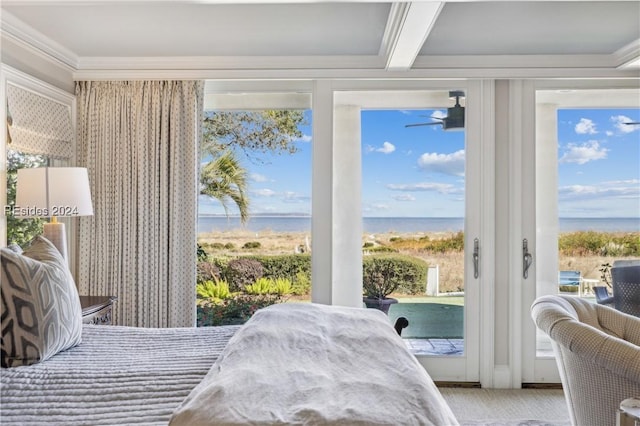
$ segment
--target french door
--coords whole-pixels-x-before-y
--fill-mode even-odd
[[[522,305],[522,383],[559,383],[560,379],[549,338],[537,330],[530,316],[528,308],[538,296],[562,292],[558,284],[558,271],[571,268],[580,269],[581,276],[587,282],[605,284],[601,282],[599,270],[601,260],[567,259],[558,254],[559,238],[563,232],[584,231],[603,231],[593,228],[600,222],[588,220],[595,217],[625,217],[637,215],[637,196],[637,179],[640,168],[637,129],[625,126],[625,121],[637,121],[626,116],[638,116],[640,105],[640,90],[635,87],[625,87],[623,82],[592,82],[588,85],[575,83],[572,87],[535,88],[533,84],[515,87],[529,102],[522,109],[524,120],[535,122],[535,135],[523,137],[521,149],[514,153],[512,160],[522,165],[511,177],[521,183],[519,204],[522,215],[522,241],[527,238],[527,249],[533,260],[526,278],[522,275],[525,265],[524,250],[513,260],[520,263],[514,269],[513,279],[520,284]],[[584,297],[593,300],[593,295],[583,292],[574,292],[571,297]],[[589,197],[580,196],[579,191],[590,191]],[[615,232],[614,220],[606,226]]]
[[[481,339],[481,312],[482,288],[492,275],[492,261],[483,255],[492,251],[493,234],[490,223],[492,201],[486,202],[492,191],[492,149],[483,150],[483,144],[491,143],[482,132],[481,83],[464,82],[465,87],[449,87],[445,84],[418,90],[374,90],[340,91],[335,94],[335,111],[334,134],[338,141],[338,146],[358,140],[362,146],[362,180],[353,174],[350,184],[360,186],[366,231],[368,206],[387,195],[389,203],[395,200],[410,200],[417,203],[426,195],[423,191],[434,191],[429,206],[407,216],[438,217],[437,209],[445,204],[444,198],[458,202],[464,236],[464,249],[459,266],[464,288],[461,311],[461,334],[449,339],[423,339],[427,345],[452,344],[458,346],[456,350],[431,353],[415,350],[416,357],[435,381],[462,382],[479,382],[481,344],[485,345],[483,351],[492,352],[492,340]],[[441,131],[426,127],[415,129],[414,137],[420,140],[418,147],[409,148],[400,141],[383,139],[382,130],[378,130],[380,140],[367,135],[367,120],[360,117],[368,111],[381,110],[407,114],[406,122],[389,122],[388,126],[395,126],[393,133],[413,121],[429,121],[429,118],[418,118],[418,111],[446,111],[456,100],[449,98],[449,90],[461,90],[465,92],[466,121],[464,132],[459,135],[461,146],[437,149],[435,139],[447,136]],[[427,162],[438,163],[440,174],[419,170],[412,175],[404,173],[408,170],[393,169],[392,153],[415,163],[406,163],[406,169],[423,167]],[[375,175],[376,183],[394,192],[371,195],[367,175]],[[379,156],[383,162],[374,171],[366,170],[369,159],[365,157],[368,153]],[[449,161],[460,161],[462,156],[463,165],[458,171],[444,170],[444,164]],[[444,183],[446,173],[458,173],[454,183]],[[409,337],[408,347],[416,348],[422,339]],[[412,321],[426,321],[419,317],[409,317],[410,327]],[[414,155],[416,161],[406,159]],[[406,111],[415,111],[412,117]],[[362,120],[362,126],[353,126]],[[386,123],[376,123],[385,128]],[[429,324],[420,324],[428,329]],[[453,189],[456,183],[460,189]]]

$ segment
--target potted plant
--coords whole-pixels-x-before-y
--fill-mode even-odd
[[[387,297],[394,292],[406,279],[405,274],[393,257],[372,257],[366,259],[363,263],[363,301],[368,308],[375,308],[380,310],[387,314],[391,305],[397,303],[398,299]]]

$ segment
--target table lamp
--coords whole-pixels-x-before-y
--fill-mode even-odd
[[[50,222],[44,224],[43,236],[56,246],[66,261],[67,259],[67,249],[65,227],[64,223],[58,222],[56,217],[64,217],[87,216],[93,215],[93,211],[87,169],[76,167],[43,167],[17,169],[16,202],[14,212],[16,217],[51,217]]]

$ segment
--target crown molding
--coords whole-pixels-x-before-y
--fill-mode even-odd
[[[26,24],[7,11],[3,10],[0,19],[0,27],[3,36],[9,37],[16,42],[20,43],[24,46],[28,46],[33,52],[50,61],[53,60],[72,69],[78,69],[78,57],[75,53],[49,38]]]
[[[143,70],[120,69],[98,70],[79,70],[73,73],[74,80],[130,80],[191,79],[238,80],[308,80],[341,79],[350,80],[359,79],[368,80],[375,79],[379,80],[444,79],[560,79],[638,79],[637,70],[620,70],[609,67],[591,68],[485,68],[443,68],[413,69],[406,71],[387,71],[383,69],[165,69]]]
[[[207,56],[185,57],[81,57],[78,62],[77,70],[150,70],[165,69],[188,70],[257,70],[288,69],[295,70],[316,69],[320,70],[327,69],[343,68],[376,69],[384,67],[384,61],[382,57],[371,55],[338,55],[334,56],[258,56],[254,57],[244,56]]]

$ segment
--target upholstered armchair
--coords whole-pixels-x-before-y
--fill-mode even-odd
[[[640,395],[640,319],[605,306],[595,304],[580,298],[562,295],[554,295],[539,297],[531,307],[532,316],[538,328],[550,336],[562,382],[571,420],[573,425],[586,426],[614,425],[616,421],[616,411],[621,401],[628,398]]]

